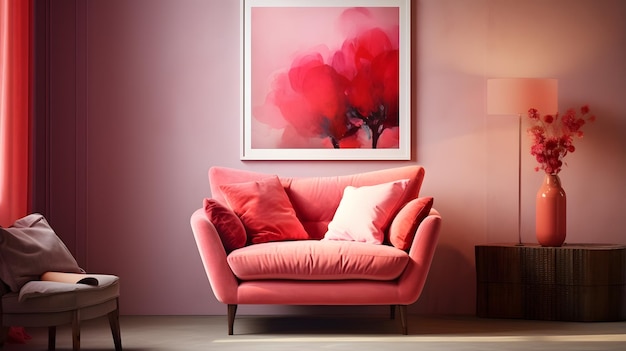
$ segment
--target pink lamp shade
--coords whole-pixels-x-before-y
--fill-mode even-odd
[[[541,115],[550,114],[554,114],[558,112],[558,79],[530,78],[504,78],[500,79],[488,79],[487,86],[487,112],[491,115],[523,115],[527,113],[530,108],[536,108]]]

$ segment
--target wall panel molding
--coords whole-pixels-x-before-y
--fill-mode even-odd
[[[33,89],[33,113],[32,136],[32,176],[31,211],[40,213],[47,217],[50,209],[50,153],[50,137],[49,133],[50,115],[50,0],[34,1],[34,36]]]
[[[76,259],[81,264],[84,269],[88,270],[87,243],[88,239],[87,230],[88,211],[87,207],[88,185],[87,173],[88,151],[88,86],[87,82],[88,78],[87,70],[88,22],[88,1],[76,1],[76,74],[75,78],[76,92],[76,132],[75,136],[76,144],[76,210],[75,217],[76,239]]]

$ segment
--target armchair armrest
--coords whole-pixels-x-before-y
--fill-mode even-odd
[[[237,290],[238,282],[231,270],[227,262],[227,255],[215,226],[207,219],[203,209],[198,209],[191,216],[190,222],[199,253],[206,273],[213,291],[218,301],[227,304],[237,304]]]

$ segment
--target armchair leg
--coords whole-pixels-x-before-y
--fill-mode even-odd
[[[407,305],[398,305],[400,313],[400,317],[402,329],[402,333],[405,335],[408,335],[407,315]]]
[[[108,314],[109,322],[116,351],[122,351],[121,338],[119,318],[119,307],[113,311]]]
[[[1,350],[3,346],[8,337],[9,329],[9,327],[1,326],[0,331],[0,348]]]
[[[73,351],[77,351],[80,350],[80,314],[79,310],[75,310],[72,322],[72,339]]]
[[[390,305],[390,319],[393,320],[395,319],[395,313],[396,309],[394,308],[397,306],[393,305]]]
[[[237,305],[235,304],[228,304],[228,335],[233,335],[233,330],[235,317],[237,309]]]
[[[56,340],[56,326],[52,326],[48,327],[48,350],[55,350]]]

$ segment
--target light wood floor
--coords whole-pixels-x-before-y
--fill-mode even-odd
[[[437,317],[409,316],[409,335],[400,335],[399,321],[390,319],[386,316],[249,316],[237,316],[235,323],[235,335],[227,335],[226,316],[121,316],[122,347],[127,351],[196,350],[361,350],[517,350],[626,350],[626,322],[600,323],[584,323],[514,320],[483,319],[472,317]],[[106,318],[83,322],[81,336],[82,350],[113,350],[113,343]],[[47,346],[47,329],[33,328],[26,331],[33,337],[25,345],[9,344],[5,345],[4,351],[18,351],[45,350]],[[57,350],[71,350],[71,333],[68,327],[60,327],[57,332]]]

